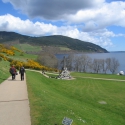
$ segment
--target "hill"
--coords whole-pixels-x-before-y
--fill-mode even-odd
[[[9,43],[7,44],[14,42],[18,44],[18,43],[22,44],[27,43],[34,46],[47,46],[62,47],[66,47],[72,50],[84,52],[94,52],[103,53],[108,52],[107,50],[95,44],[88,42],[83,41],[76,39],[71,38],[69,37],[58,35],[48,36],[38,37],[34,37],[22,35],[14,32],[10,32],[0,31],[0,43]]]

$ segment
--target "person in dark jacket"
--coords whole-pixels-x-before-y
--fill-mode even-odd
[[[15,67],[14,66],[13,64],[12,66],[9,70],[9,71],[12,76],[12,80],[16,79],[15,78],[15,76],[17,72]]]
[[[21,81],[25,79],[24,78],[25,68],[22,66],[19,71],[19,72],[21,76]]]

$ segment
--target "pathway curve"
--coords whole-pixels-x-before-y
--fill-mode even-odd
[[[125,80],[119,79],[115,79],[107,78],[109,79],[105,78],[101,78],[91,77],[77,76],[72,76],[75,78],[79,77],[80,78],[94,79],[107,80],[112,81],[116,81],[125,82]],[[53,73],[45,72],[45,74],[44,73],[43,75],[49,78],[49,76],[47,75],[46,74],[51,74],[57,75],[59,73]],[[41,71],[26,69],[31,71],[40,72],[42,74],[42,72]]]
[[[31,125],[30,114],[29,102],[28,97],[26,82],[26,79],[23,81],[20,80],[20,75],[17,75],[15,80],[11,80],[11,77],[10,77],[2,83],[0,85],[0,125]]]
[[[74,77],[85,78],[94,79],[107,80],[114,81],[118,81],[125,82],[125,80],[116,79],[112,79],[102,78],[90,77],[84,77],[80,76],[76,76]]]

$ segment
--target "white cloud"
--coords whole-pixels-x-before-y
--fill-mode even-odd
[[[22,34],[36,36],[40,36],[48,34],[49,35],[61,35],[68,36],[74,38],[80,39],[80,40],[94,43],[103,47],[105,47],[111,45],[112,45],[112,43],[109,38],[114,36],[116,35],[106,29],[101,30],[94,32],[87,32],[79,31],[76,26],[64,26],[58,27],[54,25],[50,24],[46,24],[42,22],[38,22],[34,23],[29,20],[26,20],[24,21],[17,17],[15,17],[9,14],[2,16],[0,16],[0,27],[1,31],[5,30],[6,31],[16,31]]]
[[[50,20],[50,23],[40,22],[35,22],[35,23],[28,19],[26,20],[21,20],[21,18],[17,17],[15,17],[9,14],[1,16],[0,17],[0,30],[3,31],[3,30],[8,31],[16,31],[22,34],[37,36],[48,35],[63,35],[89,42],[99,45],[105,48],[108,47],[112,46],[113,44],[110,38],[115,37],[122,36],[124,38],[125,34],[115,34],[111,31],[107,30],[107,27],[110,26],[114,25],[118,26],[125,27],[125,2],[119,1],[108,3],[105,2],[105,0],[93,0],[95,1],[89,0],[67,0],[52,0],[48,2],[47,0],[24,0],[26,1],[18,0],[2,0],[5,2],[10,2],[14,7],[30,17],[41,17],[39,18]],[[61,21],[62,25],[61,26],[53,25],[51,23],[53,19],[56,22]]]
[[[3,31],[3,30],[8,31],[17,31],[23,34],[36,35],[46,35],[44,34],[49,33],[56,32],[54,31],[58,28],[57,27],[52,25],[53,24],[46,24],[42,22],[43,23],[38,22],[34,23],[27,19],[28,20],[22,20],[18,17],[15,17],[9,14],[2,16],[0,16],[0,30]]]
[[[25,14],[26,14],[30,17],[40,17],[46,19],[50,19],[54,20],[59,19],[63,19],[64,15],[74,14],[78,11],[82,9],[90,8],[93,7],[91,8],[98,6],[99,6],[106,0],[97,0],[91,1],[93,0],[86,0],[88,1],[84,0],[48,0],[50,1],[44,0],[24,0],[26,1],[22,0],[2,0],[5,2],[10,2],[15,8],[16,9],[23,11],[21,12]]]
[[[67,0],[52,0],[48,2],[47,0],[24,0],[26,1],[18,0],[2,0],[5,2],[9,2],[17,9],[22,11],[22,13],[26,14],[31,17],[38,17],[52,21],[52,20],[57,21],[62,20],[66,22],[69,22],[69,24],[84,24],[82,27],[84,32],[85,31],[89,31],[101,29],[105,28],[112,25],[120,26],[125,27],[125,6],[125,2],[121,1],[119,1],[108,3],[107,4],[105,0],[93,0],[95,1],[89,0]]]
[[[125,2],[121,2],[120,0],[120,2],[104,3],[100,6],[96,8],[90,8],[85,10],[81,10],[79,11],[75,14],[71,14],[67,17],[66,17],[69,22],[72,23],[84,23],[83,30],[85,31],[89,31],[105,28],[112,25],[121,26],[125,27],[125,17],[124,19],[125,15]]]

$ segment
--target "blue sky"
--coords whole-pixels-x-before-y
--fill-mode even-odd
[[[125,1],[123,0],[86,0],[67,0],[47,0],[24,0],[26,1],[18,0],[0,0],[0,31],[10,31],[17,32],[21,34],[33,36],[37,36],[58,35],[62,35],[67,36],[96,44],[108,50],[109,51],[125,51]]]

